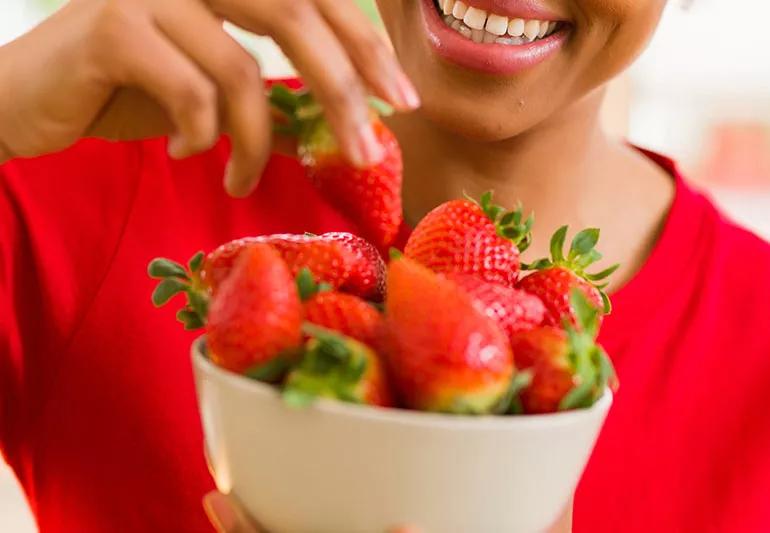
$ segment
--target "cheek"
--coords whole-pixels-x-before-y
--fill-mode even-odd
[[[627,68],[645,48],[654,33],[666,4],[668,0],[583,0],[576,3],[579,14],[576,49],[578,53],[578,60],[583,63],[586,75],[583,79],[588,88],[594,87],[612,78]]]

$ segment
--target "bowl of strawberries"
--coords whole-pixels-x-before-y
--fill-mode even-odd
[[[427,214],[415,227],[402,250],[391,249],[402,225],[400,152],[396,140],[373,111],[372,120],[387,154],[380,164],[366,169],[352,169],[342,159],[320,109],[310,94],[276,86],[269,94],[283,133],[297,134],[300,160],[322,195],[361,229],[362,237],[347,233],[260,235],[228,242],[207,254],[199,252],[185,266],[167,259],[152,260],[147,273],[159,281],[152,298],[157,307],[182,294],[187,300],[176,316],[186,329],[204,332],[192,346],[192,361],[208,460],[218,489],[236,497],[272,533],[317,532],[382,532],[398,524],[414,523],[434,533],[511,531],[528,533],[546,530],[564,510],[578,482],[612,402],[615,374],[609,358],[596,341],[603,316],[611,310],[603,282],[615,270],[587,271],[602,256],[595,250],[600,230],[592,228],[578,232],[566,248],[567,226],[553,233],[549,257],[525,264],[520,255],[530,246],[532,218],[492,203],[492,195],[448,201]]]
[[[613,368],[596,338],[608,301],[597,284],[612,271],[590,274],[585,271],[597,257],[598,229],[580,231],[563,253],[567,227],[556,232],[551,243],[552,257],[522,266],[520,254],[528,246],[530,223],[519,210],[505,211],[485,195],[479,203],[464,199],[441,204],[417,225],[402,252],[392,252],[387,262],[368,240],[346,233],[256,236],[230,242],[205,255],[199,253],[185,266],[160,258],[149,266],[150,275],[161,280],[153,296],[157,306],[182,292],[188,300],[177,316],[188,329],[204,328],[204,334],[193,344],[192,357],[208,460],[219,489],[234,496],[272,532],[379,532],[400,523],[415,523],[432,531],[542,531],[560,514],[575,488],[612,401]]]

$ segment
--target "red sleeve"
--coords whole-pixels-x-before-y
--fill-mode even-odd
[[[141,179],[142,143],[112,143],[86,139],[62,153],[32,159],[14,160],[0,167],[0,446],[11,461],[12,450],[6,447],[24,419],[24,410],[30,408],[20,388],[32,390],[44,386],[30,370],[43,362],[29,362],[26,357],[53,357],[65,347],[109,268],[131,210],[132,202]]]

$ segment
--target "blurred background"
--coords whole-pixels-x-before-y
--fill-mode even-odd
[[[677,1],[670,2],[661,25],[650,47],[629,72],[611,88],[604,116],[607,128],[633,143],[675,157],[691,180],[710,193],[732,217],[770,240],[770,33],[764,27],[764,21],[770,18],[770,3],[754,0],[703,0]],[[62,0],[0,0],[0,45],[19,35],[61,4]],[[11,474],[0,463],[0,532],[23,533],[34,531],[33,523]],[[268,39],[252,37],[233,30],[247,47],[258,57],[266,73],[271,76],[286,76],[292,73],[291,66]],[[374,19],[377,13],[372,0],[357,0]],[[731,33],[724,30],[730,27],[740,29]]]

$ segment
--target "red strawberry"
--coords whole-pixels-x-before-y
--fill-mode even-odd
[[[382,326],[383,320],[382,315],[369,303],[353,295],[330,291],[323,291],[317,293],[304,302],[305,320],[327,329],[336,331],[346,336],[351,337],[372,347],[376,347],[376,342]]]
[[[327,201],[351,220],[359,227],[365,237],[383,251],[394,242],[403,220],[401,198],[402,176],[402,157],[400,148],[394,135],[379,119],[378,112],[387,113],[380,104],[372,106],[371,122],[377,139],[384,149],[385,155],[381,162],[369,168],[362,169],[353,167],[342,155],[320,107],[307,92],[293,92],[284,86],[276,85],[271,90],[270,98],[273,105],[287,116],[289,124],[286,128],[287,132],[297,134],[299,138],[299,154],[301,163],[306,167],[309,177]]]
[[[517,282],[520,269],[520,253],[529,246],[532,217],[523,222],[521,209],[509,212],[498,206],[491,204],[491,192],[482,196],[480,205],[470,200],[454,200],[441,205],[426,215],[413,231],[405,247],[404,255],[421,263],[435,272],[471,274],[487,281],[511,287]]]
[[[338,242],[328,241],[312,235],[276,234],[272,235],[245,238],[227,243],[216,249],[207,256],[201,271],[201,280],[215,292],[224,279],[228,276],[234,262],[242,250],[255,243],[267,243],[279,252],[294,277],[302,268],[308,268],[317,280],[330,284],[334,288],[340,288],[349,279],[353,259],[345,246]]]
[[[458,413],[487,413],[498,409],[511,385],[514,371],[513,360],[507,339],[496,323],[476,308],[472,299],[455,283],[407,258],[391,260],[388,275],[388,293],[386,297],[386,325],[384,333],[383,346],[393,383],[407,407],[423,410]]]
[[[486,281],[468,274],[450,274],[446,276],[464,289],[475,301],[478,307],[488,316],[494,319],[509,338],[514,334],[530,330],[540,325],[543,321],[545,313],[545,307],[538,297],[521,290]]]
[[[341,243],[353,256],[351,271],[347,281],[342,285],[341,290],[371,301],[381,302],[385,293],[386,267],[382,257],[374,246],[364,239],[350,233],[342,232],[331,232],[320,235],[319,239]]]
[[[385,269],[384,262],[375,248],[365,240],[349,233],[335,232],[316,236],[309,234],[302,235],[282,234],[244,238],[229,242],[217,248],[206,257],[201,273],[202,281],[214,290],[228,274],[235,258],[246,247],[254,242],[268,243],[278,250],[294,276],[304,268],[309,268],[317,280],[364,298],[376,301],[381,300],[384,291]]]
[[[381,406],[393,406],[392,396],[383,365],[378,354],[366,345],[351,338],[313,325],[306,325],[304,329],[311,337],[306,346],[305,354],[297,367],[290,372],[284,386],[284,398],[290,405],[304,406],[317,397],[328,397],[350,402]]]
[[[597,332],[599,313],[588,301],[579,289],[573,289],[571,300],[580,329],[567,324],[567,330],[551,326],[544,326],[514,335],[510,342],[519,368],[532,373],[531,383],[520,392],[520,399],[525,413],[547,413],[590,406],[600,397],[608,383],[614,384],[614,369],[602,348],[595,343],[594,338]]]
[[[564,256],[563,250],[568,226],[563,226],[553,236],[551,242],[551,258],[538,260],[528,267],[536,271],[521,280],[517,286],[521,289],[538,296],[546,307],[546,313],[544,324],[558,327],[562,326],[563,318],[567,318],[572,324],[576,324],[576,318],[570,306],[570,294],[573,288],[579,288],[593,306],[603,309],[602,314],[608,314],[611,309],[609,299],[602,290],[606,285],[595,284],[605,279],[615,271],[619,265],[615,265],[601,272],[594,274],[585,273],[585,269],[603,257],[595,248],[599,238],[600,230],[593,228],[587,229],[578,233],[572,241],[568,255]]]
[[[206,329],[209,356],[216,364],[236,372],[256,371],[280,358],[291,358],[293,350],[301,345],[302,308],[295,284],[287,267],[277,252],[268,245],[256,243],[246,248],[239,256],[229,276],[222,283],[211,302]]]

